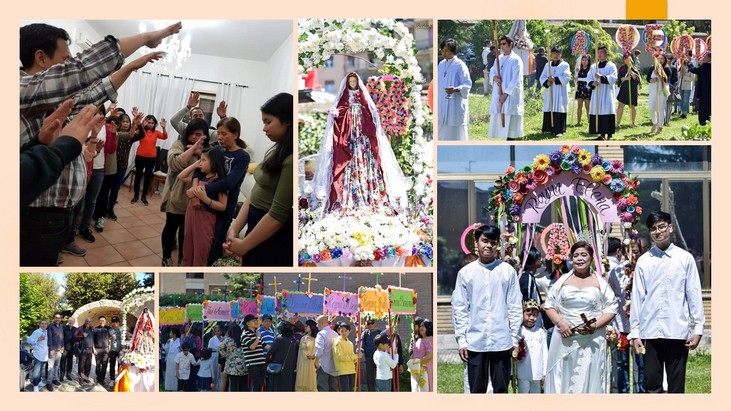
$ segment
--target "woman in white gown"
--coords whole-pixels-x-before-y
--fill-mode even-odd
[[[181,333],[179,329],[173,328],[170,332],[170,337],[163,347],[166,354],[165,381],[164,387],[167,392],[176,392],[178,388],[178,380],[176,377],[176,371],[175,356],[182,351],[181,346]]]
[[[548,363],[545,384],[545,393],[608,393],[610,386],[609,374],[610,370],[607,354],[606,327],[616,314],[618,306],[614,293],[605,280],[591,270],[593,248],[583,240],[572,245],[571,252],[573,270],[562,277],[550,288],[545,306],[546,312],[556,326],[552,334],[552,338],[548,354]],[[582,313],[591,324],[585,324]]]
[[[363,211],[390,214],[405,207],[406,197],[406,187],[403,174],[397,162],[389,141],[382,128],[378,111],[366,88],[360,78],[355,72],[350,72],[342,81],[334,105],[329,111],[327,127],[321,146],[315,177],[312,205],[315,209],[319,203],[324,203],[325,214],[334,213],[343,216],[353,215]]]

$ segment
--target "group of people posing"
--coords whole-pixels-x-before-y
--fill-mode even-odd
[[[116,316],[112,317],[110,326],[106,324],[107,318],[103,315],[99,316],[97,326],[93,327],[91,318],[86,318],[82,327],[75,327],[76,319],[69,316],[66,326],[62,324],[62,317],[60,313],[56,313],[51,324],[44,319],[39,322],[39,328],[34,331],[27,341],[31,346],[33,358],[33,367],[30,375],[33,391],[37,392],[44,384],[48,391],[52,391],[66,379],[71,380],[74,368],[74,358],[77,358],[76,379],[81,384],[99,384],[103,386],[113,385],[116,375],[118,362],[124,349],[122,330],[120,328],[120,318]],[[96,364],[94,380],[91,379],[92,358]],[[42,382],[42,375],[45,370],[45,382]],[[109,367],[109,379],[105,378]]]
[[[87,251],[75,242],[76,234],[89,243],[97,241],[91,228],[103,233],[107,219],[118,220],[114,210],[120,187],[131,172],[129,161],[133,144],[138,143],[134,159],[134,196],[130,202],[148,205],[148,195],[158,154],[157,142],[168,138],[167,121],[132,108],[131,114],[113,104],[106,110],[103,103],[117,100],[117,91],[134,71],[161,57],[161,52],[152,52],[123,66],[124,58],[143,46],[154,48],[167,37],[180,31],[182,24],[176,23],[162,30],[119,39],[109,36],[72,58],[68,48],[69,35],[65,30],[45,24],[31,24],[21,28],[20,43],[22,68],[20,73],[21,205],[20,261],[22,266],[54,266],[63,262],[62,253],[85,256]],[[161,236],[163,253],[162,266],[172,266],[172,249],[178,248],[178,265],[195,266],[211,265],[226,252],[242,257],[242,264],[250,266],[292,266],[293,95],[285,93],[276,94],[260,107],[264,133],[273,144],[253,172],[255,185],[235,216],[241,187],[251,160],[241,136],[241,124],[237,119],[226,115],[227,103],[221,102],[216,110],[220,120],[212,133],[199,104],[199,93],[192,93],[186,106],[171,117],[171,124],[180,136],[167,153],[168,171],[161,208],[166,214],[166,223]],[[243,239],[238,236],[245,226],[247,231]]]
[[[619,68],[609,60],[607,46],[598,46],[594,63],[590,54],[582,54],[573,71],[563,58],[563,48],[558,45],[552,46],[548,57],[544,48],[540,48],[535,58],[536,74],[529,74],[520,56],[513,51],[516,42],[509,36],[501,36],[499,45],[500,55],[496,59],[494,46],[483,60],[486,65],[485,91],[491,90],[490,115],[488,138],[514,140],[524,138],[524,116],[526,88],[530,89],[535,80],[538,90],[543,89],[543,119],[541,131],[560,137],[566,132],[572,82],[575,89],[573,97],[576,102],[576,127],[580,127],[584,108],[588,117],[590,135],[598,135],[597,140],[609,140],[620,127],[625,106],[629,106],[631,118],[630,127],[635,127],[636,110],[640,85],[646,81],[649,94],[648,107],[653,133],[660,133],[670,121],[672,112],[685,119],[689,113],[691,102],[695,105],[700,125],[705,125],[711,115],[711,52],[706,53],[702,61],[696,61],[689,55],[676,62],[672,56],[659,51],[652,65],[643,69],[640,64],[641,51],[635,50],[634,56],[625,56],[625,62]],[[439,99],[438,125],[440,140],[467,140],[470,117],[468,100],[472,82],[467,65],[457,55],[457,42],[451,38],[439,43],[443,59],[438,65]],[[526,79],[530,80],[527,86],[523,85]]]
[[[404,359],[400,338],[397,333],[389,334],[376,328],[374,320],[367,320],[365,329],[360,336],[360,345],[356,348],[353,342],[351,323],[344,321],[331,323],[326,315],[303,321],[279,321],[275,329],[272,316],[266,314],[259,318],[250,314],[243,319],[243,328],[236,322],[231,322],[224,332],[222,324],[213,327],[213,336],[203,342],[200,335],[190,333],[183,337],[179,328],[169,330],[169,339],[160,347],[165,356],[163,381],[165,391],[297,391],[301,392],[334,391],[350,392],[355,390],[358,361],[365,363],[365,377],[368,391],[397,391],[400,385],[392,379],[398,379]],[[424,372],[413,374],[412,391],[429,391],[427,375],[431,375],[433,350],[432,339],[433,329],[431,321],[417,318],[415,322],[415,334],[411,349],[411,363]],[[426,383],[418,383],[421,378],[426,378]]]
[[[577,241],[570,249],[571,270],[552,280],[533,277],[542,262],[540,253],[534,249],[530,251],[523,271],[520,276],[512,266],[499,259],[500,230],[494,225],[480,226],[475,232],[477,259],[460,270],[452,297],[453,323],[461,359],[465,362],[466,392],[485,393],[490,386],[494,393],[507,393],[511,378],[516,380],[519,393],[630,393],[629,369],[631,361],[636,367],[634,392],[684,392],[688,353],[700,344],[705,319],[698,271],[693,256],[672,243],[673,228],[670,215],[658,210],[648,216],[646,225],[655,244],[651,248],[643,237],[634,240],[632,251],[624,250],[620,239],[610,241],[608,250],[609,270],[604,276],[592,269],[594,249],[587,241]],[[631,316],[625,306],[628,298],[631,302]],[[634,268],[633,279],[627,269]],[[631,348],[636,354],[629,359]],[[514,358],[516,366],[514,371],[511,363]]]

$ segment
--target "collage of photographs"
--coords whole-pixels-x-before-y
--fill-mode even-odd
[[[291,20],[20,20],[19,391],[24,392],[293,392],[572,393],[711,393],[711,20],[446,20],[426,18],[305,19]]]

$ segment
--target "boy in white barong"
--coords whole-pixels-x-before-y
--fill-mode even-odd
[[[551,50],[552,61],[544,65],[540,80],[542,86],[546,89],[544,93],[543,120],[542,131],[554,134],[560,138],[566,130],[566,121],[569,98],[570,81],[571,73],[569,65],[566,61],[562,60],[562,50],[560,46],[554,46]]]
[[[600,46],[597,52],[597,62],[591,68],[587,76],[589,80],[589,86],[592,91],[589,109],[589,134],[600,134],[599,140],[610,139],[615,131],[615,111],[616,107],[615,96],[615,86],[618,76],[617,66],[614,63],[607,61],[607,46]],[[597,113],[598,115],[598,129],[597,126]]]
[[[536,322],[540,315],[538,303],[534,300],[523,300],[523,324],[521,328],[521,332],[525,346],[525,356],[522,358],[520,351],[518,355],[516,374],[518,385],[518,393],[541,393],[541,384],[544,380],[546,376],[548,352],[546,331]]]
[[[515,140],[524,137],[523,125],[524,105],[523,72],[523,63],[520,57],[513,52],[514,40],[508,36],[502,36],[500,40],[500,48],[502,53],[499,57],[500,76],[497,75],[497,61],[493,66],[490,72],[490,81],[493,87],[490,111],[490,122],[488,134],[488,138]],[[504,127],[502,120],[504,114]]]
[[[438,65],[438,140],[468,141],[469,107],[468,97],[472,84],[467,65],[455,55],[457,48],[456,41],[452,39],[445,39],[440,44],[440,49],[444,58]]]

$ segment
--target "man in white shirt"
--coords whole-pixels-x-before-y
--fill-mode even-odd
[[[589,134],[599,134],[598,140],[611,139],[616,127],[616,99],[615,86],[618,76],[618,72],[616,66],[613,62],[607,60],[607,55],[608,51],[606,46],[598,47],[597,62],[592,66],[587,75],[589,87],[592,91],[589,109]]]
[[[485,80],[483,86],[483,91],[485,96],[488,97],[490,91],[488,77],[490,68],[489,65],[489,59],[491,48],[492,42],[487,39],[484,43],[482,54],[483,70],[484,78]]]
[[[694,258],[691,254],[672,244],[673,227],[670,214],[660,211],[655,211],[648,216],[646,224],[655,243],[654,247],[638,259],[635,269],[631,300],[630,335],[636,352],[640,354],[644,353],[645,385],[648,393],[661,393],[663,389],[663,370],[667,372],[668,392],[675,393],[683,393],[685,388],[686,364],[689,350],[696,349],[702,336],[705,319],[702,300],[700,279]]]
[[[334,339],[338,337],[338,334],[330,328],[327,315],[322,315],[316,318],[318,328],[320,329],[316,337],[315,344],[315,358],[314,365],[316,369],[317,386],[318,392],[337,391],[337,372],[334,364],[332,352],[332,343]]]
[[[459,272],[452,298],[453,325],[459,348],[460,359],[467,363],[469,383],[471,393],[486,393],[490,381],[495,393],[507,393],[511,364],[511,353],[518,350],[519,333],[522,322],[521,294],[515,269],[508,264],[498,259],[500,231],[495,225],[483,225],[475,230],[476,247],[479,259],[462,268]]]
[[[47,325],[47,320],[41,320],[39,324],[39,328],[32,333],[27,342],[32,345],[33,361],[33,368],[31,374],[31,382],[33,386],[33,391],[38,392],[41,379],[41,374],[48,360],[48,356]],[[48,390],[53,391],[53,384],[47,384]]]
[[[490,72],[489,79],[493,87],[490,111],[490,120],[488,134],[488,138],[514,140],[524,138],[523,120],[524,110],[524,96],[523,81],[524,69],[522,59],[513,51],[514,41],[510,36],[502,36],[499,45],[501,53]],[[497,69],[499,63],[500,75],[498,76]]]
[[[467,65],[456,56],[457,44],[454,39],[446,39],[439,44],[443,59],[438,65],[438,139],[443,141],[448,140],[467,141],[468,137],[467,127],[469,123],[469,93],[472,86],[472,82]]]

